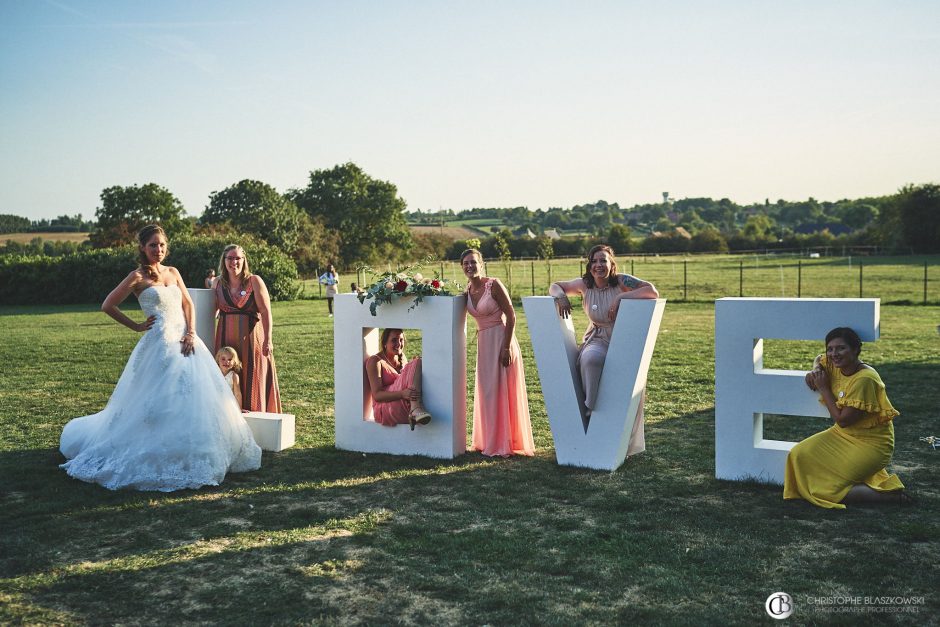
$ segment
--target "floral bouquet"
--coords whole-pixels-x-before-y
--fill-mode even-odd
[[[372,268],[366,267],[361,268],[376,278],[368,288],[358,294],[360,304],[371,298],[370,309],[371,314],[375,316],[378,307],[384,303],[391,303],[395,300],[404,297],[414,297],[414,302],[408,310],[414,309],[422,300],[426,296],[443,296],[452,295],[449,289],[452,285],[457,290],[461,289],[459,285],[443,278],[435,271],[433,279],[425,277],[418,271],[425,263],[429,263],[433,260],[429,256],[424,262],[401,268],[394,272],[385,272],[378,275]]]

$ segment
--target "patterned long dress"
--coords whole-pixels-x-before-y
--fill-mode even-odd
[[[215,339],[215,352],[224,346],[230,346],[235,349],[242,363],[241,384],[243,410],[282,413],[275,363],[273,355],[263,356],[262,351],[264,332],[251,281],[247,282],[246,290],[234,298],[219,280],[215,287],[219,316]]]

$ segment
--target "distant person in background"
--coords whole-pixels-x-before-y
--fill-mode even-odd
[[[333,300],[337,293],[337,288],[339,281],[339,277],[333,264],[329,264],[326,271],[319,278],[319,283],[327,287],[325,290],[328,307],[328,313],[329,317],[333,317]]]
[[[613,249],[606,245],[597,245],[589,250],[586,271],[582,277],[568,281],[555,282],[550,286],[549,293],[554,298],[559,315],[563,318],[569,318],[572,308],[567,296],[578,295],[583,298],[582,306],[590,321],[578,354],[577,363],[584,394],[585,417],[589,420],[596,403],[599,386],[620,301],[624,299],[655,299],[659,297],[657,289],[650,283],[626,274],[618,274]],[[641,402],[634,424],[628,448],[628,456],[646,449],[643,416],[643,405]]]
[[[912,501],[898,477],[887,473],[886,468],[892,457],[895,442],[893,420],[899,413],[888,400],[883,382],[872,367],[860,361],[861,340],[852,328],[840,327],[830,331],[825,338],[826,354],[817,356],[813,369],[805,377],[807,386],[821,395],[820,402],[826,406],[834,423],[831,427],[796,444],[787,456],[783,497],[787,499],[804,499],[819,507],[845,509],[845,503],[908,503]]]
[[[249,411],[281,413],[281,404],[273,351],[273,324],[270,299],[266,285],[260,277],[251,273],[245,251],[240,246],[232,244],[224,248],[220,261],[219,275],[215,284],[215,299],[219,314],[214,348],[218,350],[225,346],[235,347],[243,367],[241,375],[242,408]]]
[[[210,268],[207,272],[204,282],[205,289],[213,289],[216,278],[216,273],[215,269]]]
[[[363,293],[364,290],[363,290],[359,287],[357,283],[353,282],[352,284],[351,282],[351,292],[358,295],[359,294]]]

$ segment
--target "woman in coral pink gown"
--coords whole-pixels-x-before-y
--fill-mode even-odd
[[[470,249],[461,254],[461,266],[469,281],[467,289],[467,310],[477,321],[478,333],[478,346],[472,442],[472,448],[488,456],[533,455],[535,448],[531,429],[524,372],[519,345],[514,336],[515,314],[506,289],[498,279],[489,278],[482,274],[482,257],[479,251]]]

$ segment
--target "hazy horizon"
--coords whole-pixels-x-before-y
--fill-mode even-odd
[[[726,197],[740,204],[813,199],[831,201],[892,194],[904,185],[939,181],[940,161],[940,3],[810,2],[759,4],[740,2],[646,4],[631,2],[408,2],[372,3],[167,1],[158,3],[51,0],[28,2],[0,1],[0,211],[37,219],[80,213],[92,219],[102,188],[156,182],[178,196],[190,215],[200,216],[211,194],[247,177],[263,181],[282,191],[306,185],[309,172],[353,160],[373,177],[394,182],[411,211],[484,207],[568,207],[602,200],[628,207],[672,197]]]

